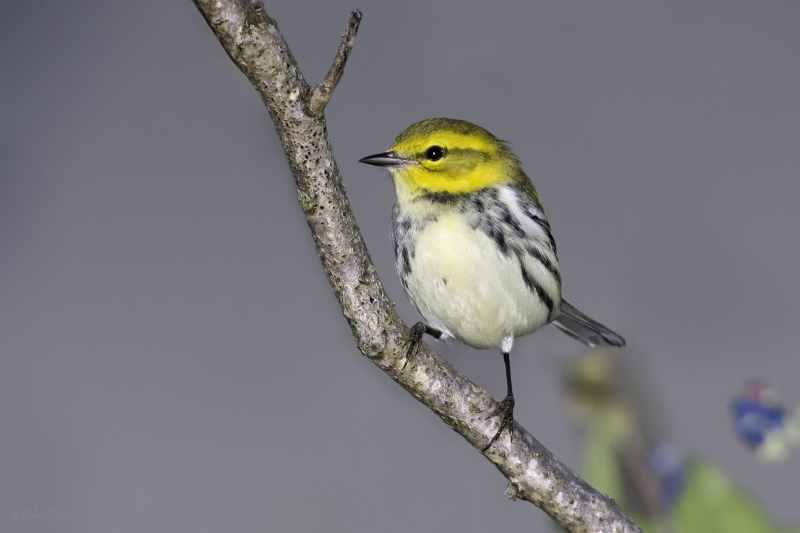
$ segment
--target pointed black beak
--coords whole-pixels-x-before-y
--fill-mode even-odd
[[[365,157],[359,160],[360,162],[381,167],[385,167],[400,166],[406,164],[416,162],[412,159],[406,159],[398,156],[393,152],[385,152]]]

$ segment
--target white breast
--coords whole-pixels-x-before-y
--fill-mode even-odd
[[[420,231],[414,247],[414,254],[410,261],[410,271],[404,275],[406,291],[411,301],[430,325],[451,335],[468,345],[478,348],[501,347],[504,339],[521,336],[539,328],[550,320],[549,309],[526,285],[522,276],[520,260],[515,254],[503,254],[495,242],[483,232],[468,225],[465,217],[454,213],[443,214]]]

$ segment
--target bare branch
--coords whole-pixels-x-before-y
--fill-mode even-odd
[[[275,22],[266,14],[261,3],[249,3],[245,0],[193,0],[231,58],[262,96],[277,129],[296,182],[299,201],[306,216],[321,259],[331,285],[351,328],[360,351],[480,451],[496,432],[496,417],[488,416],[497,404],[486,391],[472,383],[428,346],[423,346],[418,356],[403,369],[406,343],[409,332],[396,313],[379,280],[350,207],[328,139],[324,115],[306,114],[313,96]],[[515,424],[513,443],[506,434],[484,454],[509,480],[508,496],[533,502],[570,532],[642,533],[634,522],[624,514],[612,499],[596,491],[558,460],[519,424]],[[329,75],[334,85],[341,75],[340,58],[342,66],[352,43],[349,29]],[[358,23],[353,13],[350,26],[353,37]]]
[[[341,79],[344,72],[344,68],[354,43],[361,19],[362,15],[359,9],[351,12],[346,31],[342,36],[341,42],[335,58],[324,80],[318,85],[313,90],[309,100],[309,112],[315,115],[319,115],[323,113],[325,107],[330,100],[333,92]]]

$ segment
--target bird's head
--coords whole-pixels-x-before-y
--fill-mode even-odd
[[[491,186],[518,180],[523,176],[518,160],[503,143],[485,129],[466,121],[442,118],[422,120],[412,125],[399,135],[389,151],[362,158],[360,162],[387,168],[393,176],[399,200],[402,196],[415,196],[432,193],[467,194]]]

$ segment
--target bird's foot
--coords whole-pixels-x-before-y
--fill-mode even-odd
[[[482,451],[485,452],[494,444],[501,435],[504,429],[508,428],[511,440],[513,440],[513,411],[515,403],[513,395],[507,395],[493,411],[487,419],[500,414],[500,425],[497,431],[489,443],[484,447]]]
[[[410,359],[414,358],[418,355],[423,336],[426,333],[437,339],[441,338],[442,332],[428,326],[421,322],[417,322],[410,330],[409,338],[407,346],[405,361],[401,370],[404,370]]]

